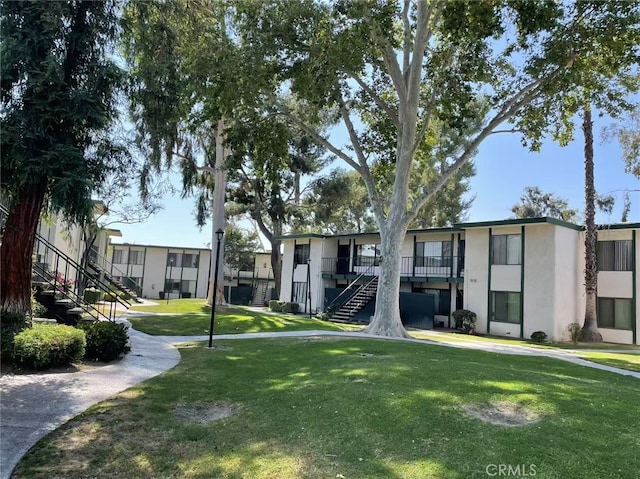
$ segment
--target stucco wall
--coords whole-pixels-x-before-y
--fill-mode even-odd
[[[554,332],[556,296],[555,284],[557,280],[555,264],[556,260],[556,229],[562,228],[547,224],[525,225],[524,274],[523,311],[523,339],[529,339],[534,331],[543,331],[549,336],[553,336]]]
[[[487,330],[488,269],[489,228],[478,228],[465,231],[466,243],[464,293],[464,307],[476,313],[477,317],[476,328],[479,333],[486,333]]]
[[[290,301],[291,299],[292,278],[293,272],[294,250],[294,240],[282,240],[283,250],[283,258],[281,279],[280,294],[279,301]]]
[[[554,318],[553,327],[550,331],[544,330],[553,340],[569,340],[567,326],[578,321],[579,302],[584,304],[584,288],[581,276],[584,262],[579,259],[584,257],[580,243],[582,236],[579,231],[561,227],[554,227],[555,243],[554,255],[555,259],[554,271],[555,276],[554,293]]]

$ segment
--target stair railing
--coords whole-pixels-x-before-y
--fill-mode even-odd
[[[371,276],[375,267],[380,266],[373,262],[365,271],[361,273],[335,298],[325,307],[324,312],[328,314],[332,314],[353,298],[356,294],[377,279],[376,275],[373,278],[356,288],[357,284],[367,276]]]
[[[117,303],[127,309],[131,306],[130,302],[116,294],[111,295],[111,302],[108,316],[94,306],[86,304],[83,297],[79,295],[78,287],[80,283],[80,279],[93,282],[101,293],[115,293],[111,289],[108,283],[106,283],[97,275],[92,273],[83,267],[55,246],[38,234],[36,234],[35,240],[36,246],[44,245],[45,250],[50,250],[55,257],[55,262],[54,271],[49,272],[49,281],[52,281],[54,290],[58,290],[68,299],[70,299],[86,312],[96,319],[100,316],[113,321],[116,317],[117,307],[112,303]],[[65,282],[68,280],[70,271],[75,277],[75,288],[69,288],[67,284],[61,284],[57,274],[62,274]],[[60,264],[61,259],[63,263],[62,268]],[[64,273],[60,270],[64,268]],[[42,276],[41,272],[37,273]]]
[[[90,259],[89,264],[93,263],[100,268],[112,278],[114,274],[122,278],[128,278],[128,280],[132,285],[131,289],[139,296],[143,295],[142,294],[142,288],[137,282],[133,280],[124,272],[117,267],[112,263],[104,256],[97,253],[94,255],[96,259],[92,261]],[[123,283],[121,283],[123,287],[127,286]],[[114,280],[113,282],[117,284]]]

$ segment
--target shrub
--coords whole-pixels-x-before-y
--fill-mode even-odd
[[[33,292],[31,298],[31,317],[45,317],[48,313],[48,309],[35,298],[35,292]]]
[[[116,293],[112,292],[105,292],[103,295],[103,301],[110,302],[115,302],[116,300]]]
[[[107,362],[113,360],[130,351],[128,344],[129,339],[127,329],[127,327],[123,324],[105,321],[98,321],[91,323],[82,323],[77,327],[83,330],[86,336],[86,340],[85,359],[101,361]]]
[[[51,367],[66,365],[83,357],[85,349],[85,336],[84,332],[70,326],[60,325],[36,324],[32,328],[26,329],[15,336],[14,340],[13,357],[16,364],[39,370]]]
[[[547,334],[543,331],[536,331],[531,335],[531,339],[533,342],[540,343],[546,343],[548,338]]]
[[[130,301],[132,298],[130,294],[124,291],[120,291],[118,294],[119,297],[125,301]],[[112,294],[114,294],[113,292]]]
[[[278,312],[282,312],[282,310],[284,303],[277,300],[270,300],[269,303],[269,308],[271,311]]]
[[[0,356],[3,359],[11,358],[13,349],[14,337],[23,330],[29,327],[29,324],[25,315],[3,311],[0,312]]]
[[[287,313],[297,313],[300,311],[300,307],[298,303],[291,302],[287,302],[282,305],[282,312]]]
[[[455,311],[452,315],[454,319],[456,329],[461,329],[465,332],[469,332],[475,329],[475,325],[477,317],[476,313],[465,309]]]
[[[578,342],[581,338],[581,327],[579,323],[575,322],[573,322],[568,325],[567,329],[569,333],[571,341],[574,343],[572,344],[577,344]]]
[[[84,292],[84,300],[89,304],[94,304],[98,302],[100,298],[100,294],[101,294],[99,290],[95,288],[87,288]]]

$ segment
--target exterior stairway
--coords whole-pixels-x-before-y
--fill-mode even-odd
[[[357,289],[353,295],[332,314],[333,320],[348,322],[352,321],[355,315],[365,307],[376,295],[378,283],[378,277],[374,275],[374,277]]]
[[[266,296],[269,284],[269,281],[260,281],[258,280],[255,285],[254,294],[252,301],[252,306],[264,306],[266,302]]]
[[[125,292],[132,300],[138,303],[142,302],[135,290],[124,285],[121,281],[117,281],[106,269],[102,267],[95,261],[90,261],[88,265],[90,269],[94,274],[94,278],[99,277],[104,278],[104,280],[114,286],[117,290]]]

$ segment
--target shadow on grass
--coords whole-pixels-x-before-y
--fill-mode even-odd
[[[96,476],[145,477],[175,477],[286,478],[309,477],[389,478],[414,477],[453,478],[485,477],[489,464],[537,464],[537,477],[604,477],[635,478],[640,465],[640,445],[637,440],[638,381],[547,358],[511,356],[433,346],[351,339],[306,341],[294,338],[290,339],[219,341],[232,350],[181,349],[182,361],[176,368],[127,392],[131,396],[104,403],[79,419],[88,424],[73,422],[31,453],[29,463],[49,464],[49,474],[56,475],[62,466],[66,477],[84,477],[89,466]],[[464,414],[464,405],[484,403],[506,400],[534,411],[542,418],[538,423],[519,427],[493,426]],[[184,423],[171,413],[177,403],[209,403],[221,400],[242,406],[237,415],[206,425]],[[36,469],[24,468],[24,477],[32,477]]]

